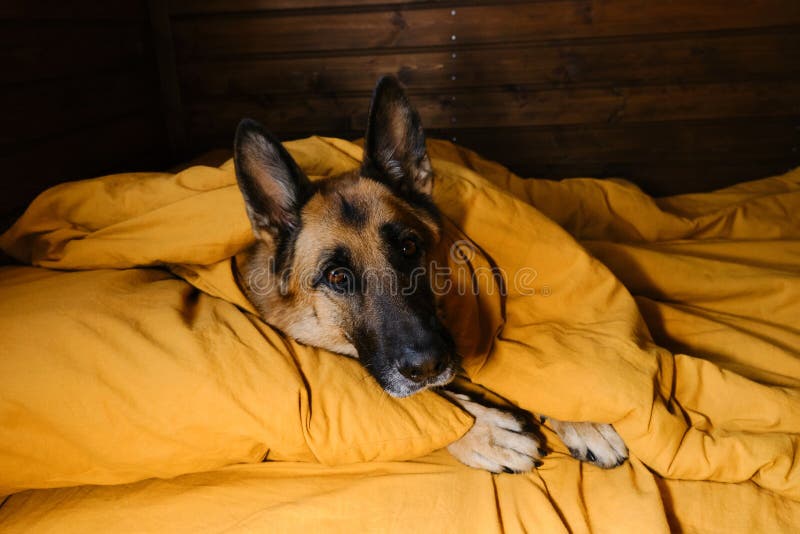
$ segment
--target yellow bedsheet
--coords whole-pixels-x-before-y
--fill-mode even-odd
[[[432,393],[401,400],[386,398],[355,362],[284,340],[251,315],[231,276],[230,258],[250,242],[250,232],[230,163],[218,169],[197,166],[181,173],[121,175],[59,186],[43,194],[0,242],[4,252],[33,267],[5,267],[0,272],[0,487],[11,493],[0,510],[0,527],[14,529],[245,530],[307,531],[312,524],[343,530],[594,531],[665,531],[670,527],[706,531],[790,531],[800,523],[800,281],[800,171],[707,194],[653,200],[627,182],[583,179],[561,181],[520,180],[500,166],[446,143],[430,142],[429,148],[437,176],[435,199],[445,215],[447,243],[469,239],[474,246],[473,268],[496,264],[506,275],[508,294],[448,298],[449,318],[471,377],[528,409],[566,420],[612,421],[631,449],[631,462],[608,472],[571,460],[559,445],[536,474],[494,476],[460,466],[438,449],[464,431],[470,420]],[[361,157],[359,146],[335,139],[311,138],[286,145],[309,175],[322,176],[353,168]]]

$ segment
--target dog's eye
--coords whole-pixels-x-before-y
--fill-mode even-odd
[[[347,286],[350,279],[349,273],[346,268],[338,267],[329,269],[326,273],[326,278],[329,284],[335,287],[339,288],[343,288]]]
[[[401,251],[404,256],[410,257],[415,255],[417,251],[417,245],[413,240],[409,239],[404,239],[401,243]]]

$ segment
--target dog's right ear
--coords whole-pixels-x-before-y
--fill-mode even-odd
[[[385,183],[401,194],[431,195],[433,183],[433,173],[426,149],[425,136],[419,114],[409,101],[400,82],[392,76],[384,76],[378,81],[373,94],[365,136],[364,157],[361,171],[363,175]]]
[[[313,193],[313,185],[278,140],[259,123],[251,119],[243,119],[239,124],[236,132],[234,144],[234,156],[237,181],[245,201],[247,211],[256,237],[271,244],[277,244],[281,238],[299,226],[301,207]]]

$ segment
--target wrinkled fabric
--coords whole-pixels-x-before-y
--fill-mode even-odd
[[[609,472],[576,461],[548,434],[554,452],[535,474],[495,476],[459,466],[443,452],[432,452],[466,431],[470,419],[432,393],[398,401],[383,395],[356,362],[291,342],[256,319],[232,278],[231,258],[251,242],[252,236],[230,162],[218,168],[194,167],[177,174],[126,174],[61,185],[42,194],[0,241],[3,252],[34,267],[3,267],[0,285],[0,332],[9,350],[0,359],[0,485],[10,490],[88,484],[129,484],[28,491],[11,495],[0,509],[0,524],[21,530],[73,525],[80,531],[107,525],[109,501],[127,503],[109,519],[119,529],[248,529],[303,530],[315,524],[341,530],[420,530],[545,531],[790,530],[800,522],[800,472],[797,449],[800,430],[800,283],[800,171],[711,193],[654,199],[622,180],[521,180],[499,165],[447,143],[432,141],[428,145],[437,180],[433,194],[446,222],[441,251],[456,283],[463,270],[502,276],[504,291],[444,295],[447,318],[472,379],[527,409],[561,419],[613,423],[630,448],[631,461]],[[357,167],[362,151],[357,145],[336,139],[310,138],[285,145],[309,176],[327,176]]]

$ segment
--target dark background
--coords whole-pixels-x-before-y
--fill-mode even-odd
[[[506,165],[521,175],[554,178],[573,176],[625,176],[655,195],[707,190],[784,171],[800,163],[800,0],[568,0],[510,1],[320,0],[89,0],[70,2],[51,0],[7,0],[0,4],[0,92],[2,99],[0,146],[0,213],[8,219],[44,188],[60,181],[120,171],[165,169],[211,149],[230,147],[234,126],[243,115],[260,119],[283,140],[314,134],[355,138],[362,135],[371,89],[379,75],[393,73],[406,83],[431,135],[454,140]]]

